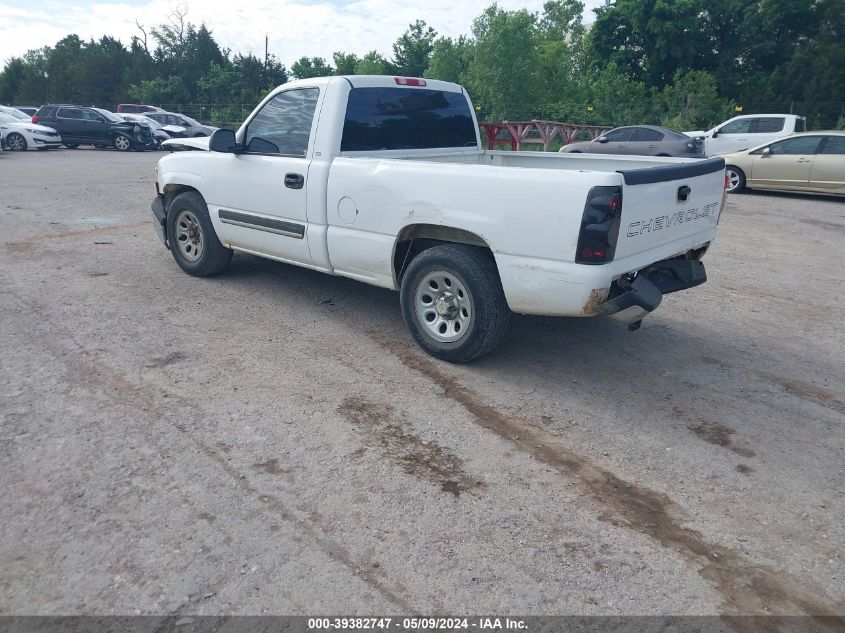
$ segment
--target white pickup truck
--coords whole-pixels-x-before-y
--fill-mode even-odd
[[[196,151],[176,151],[159,160],[152,210],[158,234],[184,272],[201,277],[223,272],[236,250],[400,291],[403,318],[417,343],[433,356],[452,362],[466,362],[491,350],[503,339],[511,312],[555,316],[615,315],[635,329],[666,293],[692,287],[707,280],[701,258],[714,237],[725,199],[725,166],[722,158],[707,160],[483,150],[472,103],[461,86],[436,80],[378,76],[352,76],[307,79],[286,83],[269,94],[236,132],[220,129],[207,139],[182,139],[164,142]]]
[[[792,114],[761,114],[759,115],[741,115],[728,120],[707,131],[693,131],[683,133],[690,137],[704,139],[705,156],[719,156],[743,150],[776,140],[797,133],[806,131],[806,117]]]

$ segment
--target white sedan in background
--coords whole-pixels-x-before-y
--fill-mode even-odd
[[[13,151],[22,151],[32,147],[40,149],[58,148],[61,144],[61,137],[57,131],[52,128],[32,123],[14,116],[6,112],[0,112],[0,129],[4,138],[5,147]]]

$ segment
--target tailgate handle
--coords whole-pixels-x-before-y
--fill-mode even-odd
[[[677,195],[677,201],[680,203],[687,202],[691,191],[691,187],[685,185],[678,188]]]

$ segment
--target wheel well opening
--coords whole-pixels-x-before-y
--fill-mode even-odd
[[[187,185],[177,184],[169,184],[164,186],[163,192],[165,199],[165,209],[168,209],[171,201],[178,195],[185,192],[191,191],[199,193],[199,191],[193,187]]]
[[[398,287],[401,283],[402,277],[409,263],[418,255],[426,250],[439,245],[448,244],[463,244],[477,247],[487,253],[491,259],[494,259],[493,253],[489,246],[483,238],[471,232],[460,229],[438,225],[419,224],[404,227],[399,233],[394,251],[393,262],[394,277]]]

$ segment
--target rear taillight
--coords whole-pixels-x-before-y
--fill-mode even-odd
[[[588,195],[582,218],[575,260],[577,263],[590,264],[599,264],[608,262],[613,260],[621,221],[622,201],[622,187],[609,186],[591,187]]]
[[[425,80],[416,78],[400,77],[394,77],[396,85],[415,86],[424,87],[427,85]]]
[[[729,188],[730,184],[729,176],[726,170],[725,174],[724,183],[724,189],[726,190]]]
[[[37,124],[39,119],[38,118],[37,113],[36,115],[32,115],[31,120],[31,121],[33,124]]]

